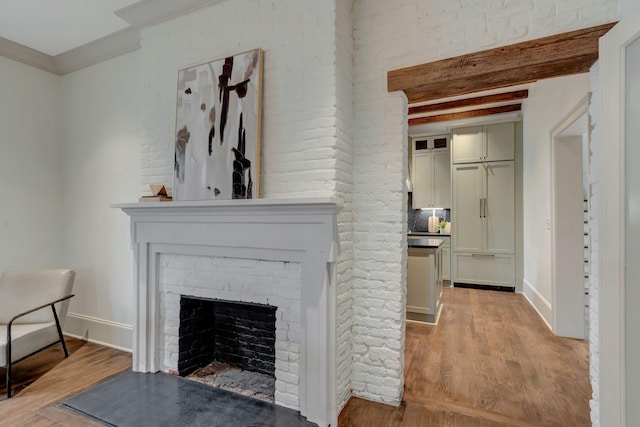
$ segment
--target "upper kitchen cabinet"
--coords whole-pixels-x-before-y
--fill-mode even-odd
[[[429,135],[427,136],[411,137],[412,165],[413,209],[440,208],[449,209],[451,205],[451,191],[449,135]]]
[[[514,146],[515,126],[513,122],[478,126],[474,126],[455,129],[452,133],[452,163],[456,164],[463,163],[490,162],[510,160],[514,160]]]

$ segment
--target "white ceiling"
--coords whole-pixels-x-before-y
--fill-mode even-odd
[[[49,55],[54,56],[129,27],[128,23],[114,14],[115,11],[138,2],[140,0],[0,0],[0,37],[7,39]]]

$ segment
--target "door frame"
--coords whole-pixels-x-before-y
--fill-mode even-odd
[[[556,169],[556,154],[555,147],[561,134],[584,115],[588,116],[590,99],[590,95],[587,94],[566,114],[550,132],[550,157],[551,187],[550,191],[551,199],[551,257],[551,291],[552,299],[551,303],[552,319],[552,329],[555,334],[559,334],[559,317],[565,302],[561,296],[557,282],[558,269],[562,267],[561,263],[557,262],[558,255],[559,234],[556,226],[559,214],[556,199],[556,188],[557,184]],[[584,313],[580,320],[583,326],[582,330],[584,335]],[[578,337],[574,336],[571,337],[581,339],[585,336]],[[580,304],[584,307],[583,300]]]
[[[610,32],[600,39],[599,51],[600,63],[600,76],[598,84],[600,95],[599,111],[600,125],[596,128],[600,154],[599,183],[600,200],[599,207],[599,251],[598,255],[599,281],[599,364],[598,368],[599,388],[593,392],[599,400],[600,424],[608,426],[626,426],[626,329],[625,278],[626,255],[625,251],[626,215],[625,148],[626,144],[625,95],[623,83],[626,79],[624,63],[626,45],[640,36],[640,8],[624,17]]]

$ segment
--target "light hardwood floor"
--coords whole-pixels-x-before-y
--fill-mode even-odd
[[[3,399],[0,403],[0,426],[58,427],[63,426],[104,426],[104,424],[65,408],[61,404],[65,399],[91,388],[97,384],[131,367],[131,354],[75,339],[66,339],[71,355],[65,359],[60,346],[52,347],[16,365],[13,370],[16,386],[13,390],[18,392],[10,399],[6,399],[5,369],[0,369],[2,380],[0,387]]]
[[[555,337],[521,295],[502,292],[445,288],[443,298],[445,306],[438,326],[408,324],[405,357],[405,391],[402,404],[397,407],[352,398],[340,416],[339,427],[411,427],[415,426],[504,427],[559,426],[574,427],[590,425],[588,401],[591,395],[588,371],[588,345],[583,341]],[[19,392],[13,399],[0,401],[0,426],[104,426],[61,406],[62,401],[129,368],[132,362],[129,354],[82,341],[70,340],[71,357],[63,360],[60,349],[52,348],[37,356],[40,360],[25,361],[17,370]]]
[[[438,326],[433,326],[411,323],[407,325],[405,356],[405,390],[402,404],[397,408],[352,398],[340,416],[339,425],[343,427],[360,427],[377,425],[393,427],[424,426],[458,426],[462,427],[487,426],[551,426],[574,427],[590,425],[588,400],[592,397],[589,379],[588,345],[585,341],[555,337],[522,295],[502,292],[455,288],[445,288],[443,297],[444,307]]]

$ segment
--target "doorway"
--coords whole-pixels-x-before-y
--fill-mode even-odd
[[[589,100],[587,95],[559,123],[551,132],[551,199],[552,295],[553,331],[560,336],[582,339],[588,338],[588,297],[590,246],[588,215],[589,132],[588,119],[588,110]]]

